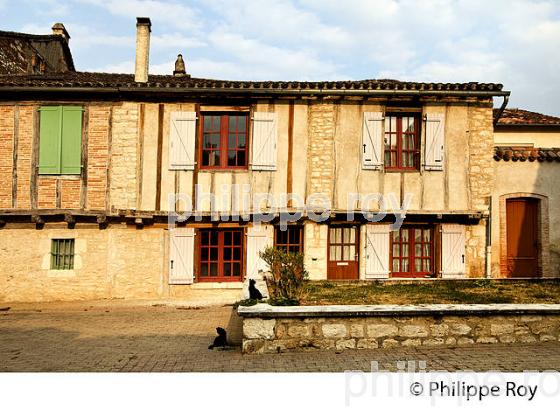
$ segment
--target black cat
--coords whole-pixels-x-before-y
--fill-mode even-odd
[[[214,340],[213,344],[212,344],[207,348],[211,350],[219,347],[224,348],[229,346],[227,340],[227,334],[226,330],[220,327],[217,327],[216,330],[218,334],[218,335]]]
[[[261,292],[257,289],[255,285],[256,281],[254,279],[250,279],[249,282],[249,299],[256,300],[262,300],[263,296]]]

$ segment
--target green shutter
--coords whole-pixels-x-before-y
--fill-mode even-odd
[[[61,174],[81,174],[81,155],[82,133],[82,107],[76,106],[63,106],[62,136],[61,139],[62,143],[61,158]]]
[[[59,174],[61,169],[60,164],[60,144],[62,117],[62,107],[49,106],[40,108],[40,136],[39,159],[39,174]]]

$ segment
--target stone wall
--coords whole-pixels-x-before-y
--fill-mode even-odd
[[[111,298],[148,299],[164,297],[169,294],[165,255],[166,238],[167,230],[156,228],[147,228],[139,230],[132,226],[120,225],[112,225],[108,228],[100,230],[96,224],[77,224],[76,229],[67,229],[65,224],[48,224],[41,230],[30,228],[3,228],[0,237],[0,264],[11,268],[0,270],[0,301],[19,301],[23,302],[69,300],[85,300]],[[75,238],[74,270],[50,270],[51,239]]]
[[[440,316],[428,316],[358,317],[349,313],[348,317],[317,317],[271,318],[245,317],[243,323],[243,353],[274,353],[291,350],[302,350],[325,349],[331,350],[364,349],[421,346],[446,346],[505,343],[530,343],[550,341],[560,341],[560,314],[549,315],[541,314],[506,314],[456,316],[452,314]]]
[[[468,126],[469,153],[468,166],[468,179],[470,200],[469,209],[488,212],[495,180],[494,171],[493,151],[494,147],[492,107],[483,105],[469,105]],[[482,220],[478,225],[472,226],[467,230],[466,245],[466,264],[468,277],[484,277],[486,270],[486,220]]]
[[[111,207],[118,209],[137,209],[137,164],[138,142],[138,104],[134,103],[124,103],[120,106],[113,107],[112,128],[112,136],[110,174],[110,189]]]
[[[309,105],[308,126],[309,139],[308,148],[308,195],[315,194],[320,194],[331,200],[333,192],[334,168],[334,156],[335,114],[334,103],[313,103]]]

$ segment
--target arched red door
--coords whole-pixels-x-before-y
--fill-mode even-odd
[[[539,277],[538,270],[538,199],[532,198],[513,198],[506,200],[506,207],[507,259],[507,277],[518,278]]]

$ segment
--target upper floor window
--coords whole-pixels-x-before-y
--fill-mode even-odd
[[[202,115],[202,137],[200,153],[201,163],[201,168],[247,168],[248,117],[248,113],[210,113]]]
[[[42,106],[40,110],[39,174],[52,175],[77,174],[81,173],[82,118],[83,108],[78,106]]]
[[[419,169],[420,157],[420,117],[412,114],[390,113],[385,117],[384,138],[385,168],[391,170],[415,170]]]

